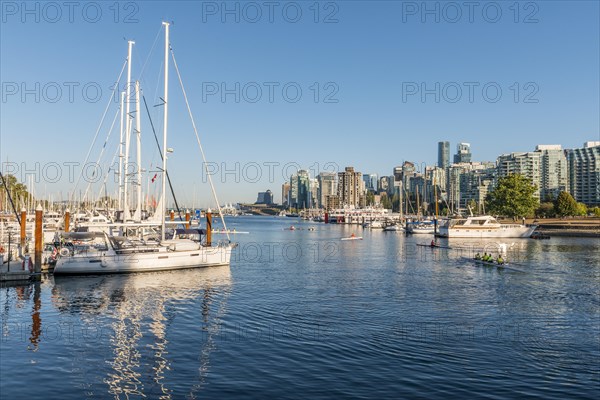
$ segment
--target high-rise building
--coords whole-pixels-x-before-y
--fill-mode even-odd
[[[287,207],[289,207],[289,198],[291,186],[290,185],[288,182],[284,182],[286,183],[282,184],[282,206]]]
[[[362,176],[366,191],[376,192],[378,191],[379,183],[377,174],[365,174]]]
[[[359,207],[361,196],[363,196],[364,190],[364,183],[362,180],[362,174],[359,172],[355,172],[353,167],[346,167],[344,172],[338,172],[338,195],[341,206],[348,206]]]
[[[424,197],[424,201],[425,201],[431,204],[435,204],[435,198],[437,193],[438,201],[441,201],[442,197],[446,190],[446,173],[447,169],[439,167],[429,166],[425,168],[425,175],[426,183]]]
[[[570,192],[576,201],[586,204],[588,206],[600,206],[600,142],[586,142],[583,148],[573,149],[567,151],[569,167],[569,180]]]
[[[336,195],[337,193],[336,174],[332,172],[321,172],[317,178],[318,182],[317,203],[317,207],[326,208],[326,196]]]
[[[541,177],[542,152],[520,152],[518,153],[503,154],[497,158],[497,167],[498,177],[504,177],[510,174],[519,174],[527,178],[537,188],[534,194],[539,200],[540,198],[542,182]]]
[[[370,179],[369,174],[364,174],[363,176],[362,174],[363,183],[364,181],[365,188],[367,191],[372,190],[371,183]]]
[[[470,144],[468,143],[459,143],[457,146],[457,152],[454,156],[454,163],[467,163],[471,162],[471,155]]]
[[[379,185],[378,185],[380,193],[384,192],[391,196],[392,193],[394,177],[392,176],[382,176],[379,180]]]
[[[378,183],[379,185],[378,175],[376,174],[369,174],[370,184],[371,191],[378,192],[379,188]]]
[[[489,186],[493,184],[495,172],[495,164],[492,162],[472,162],[470,163],[459,163],[451,165],[448,170],[448,184],[447,191],[448,203],[453,210],[460,208],[466,209],[472,199],[476,202],[478,207],[482,204],[488,190]]]
[[[316,179],[310,179],[309,196],[310,194],[309,201],[309,206],[310,208],[314,208],[318,207],[319,191],[319,183],[318,179],[314,178]]]
[[[535,151],[541,153],[541,167],[540,198],[542,202],[547,199],[551,201],[557,198],[559,192],[569,190],[568,183],[568,164],[566,155],[561,145],[537,145]]]
[[[335,195],[326,195],[325,198],[324,207],[326,210],[339,209],[340,207],[340,199],[338,195],[337,194]]]
[[[299,209],[311,208],[310,178],[307,170],[298,170],[297,174],[292,175],[290,181],[290,191],[289,200],[290,206]]]
[[[438,161],[437,166],[440,168],[447,168],[450,164],[450,143],[447,141],[441,141],[439,142],[438,143]]]
[[[273,195],[271,191],[267,190],[267,191],[258,193],[257,200],[255,204],[264,204],[269,205],[273,204]]]

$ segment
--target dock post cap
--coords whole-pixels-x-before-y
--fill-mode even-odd
[[[25,207],[22,207],[21,210],[21,212],[26,212],[26,211]]]
[[[38,204],[36,208],[36,211],[43,211],[43,209],[41,205],[42,204]]]

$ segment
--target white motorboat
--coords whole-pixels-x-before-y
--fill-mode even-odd
[[[401,226],[397,224],[392,224],[394,225],[389,225],[384,228],[383,230],[386,231],[393,231],[400,232],[404,231],[404,228]]]
[[[365,224],[364,227],[371,229],[383,229],[384,227],[383,223],[381,221],[377,220],[374,220],[370,222]]]
[[[423,223],[419,224],[415,224],[409,225],[407,231],[412,234],[434,234],[435,232],[435,227],[431,224],[426,224]]]
[[[438,228],[438,235],[442,237],[457,238],[526,238],[530,236],[536,228],[536,225],[506,224],[501,224],[493,216],[477,216],[479,217],[456,218],[444,219]]]

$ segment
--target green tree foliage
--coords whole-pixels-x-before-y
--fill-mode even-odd
[[[371,191],[367,191],[366,196],[366,205],[369,206],[373,206],[375,202],[375,196],[373,192]]]
[[[486,197],[486,209],[493,214],[501,215],[510,217],[529,216],[533,216],[539,204],[539,200],[533,196],[537,186],[531,184],[530,180],[519,174],[511,174],[507,176],[500,178],[497,185]]]
[[[18,182],[16,178],[12,175],[3,175],[3,179],[4,178],[10,194],[13,200],[15,207],[20,208],[26,204],[29,197],[29,194],[27,190],[27,186],[23,184]],[[3,183],[0,190],[6,191]]]
[[[541,203],[540,207],[536,210],[536,216],[541,217],[549,218],[550,217],[554,217],[555,213],[555,210],[554,203],[550,202],[543,202],[545,203]]]
[[[398,212],[400,207],[400,200],[399,195],[395,194],[394,194],[392,198],[392,208],[394,212]]]
[[[583,203],[577,203],[577,210],[576,215],[579,216],[586,216],[588,212],[588,210],[587,206]]]
[[[392,209],[392,203],[389,197],[384,193],[382,193],[381,196],[381,204],[383,208],[388,209]]]
[[[590,210],[589,211],[596,217],[600,217],[600,207],[595,207]]]
[[[555,205],[555,214],[561,217],[569,216],[573,216],[577,215],[578,210],[578,206],[576,201],[568,192],[563,191],[559,195],[556,200]]]

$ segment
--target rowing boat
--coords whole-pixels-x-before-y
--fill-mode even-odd
[[[461,258],[466,261],[470,261],[473,262],[478,265],[483,266],[495,267],[499,269],[505,269],[520,272],[526,272],[526,271],[511,267],[510,263],[506,262],[502,264],[499,264],[493,261],[492,262],[466,257]]]

